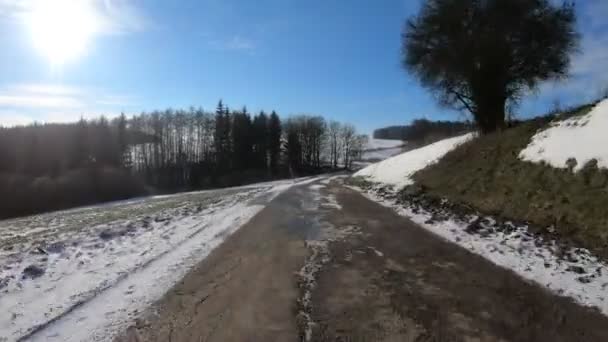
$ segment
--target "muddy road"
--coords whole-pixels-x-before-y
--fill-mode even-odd
[[[120,337],[119,341],[608,341],[608,319],[596,310],[580,306],[565,298],[559,297],[459,247],[442,240],[389,209],[370,201],[355,191],[344,187],[339,179],[327,180],[292,188],[275,199],[249,222],[217,248]]]

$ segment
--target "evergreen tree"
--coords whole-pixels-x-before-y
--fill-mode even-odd
[[[89,159],[89,155],[88,132],[87,122],[81,116],[81,118],[72,131],[72,135],[70,143],[70,150],[68,153],[68,162],[67,169],[76,169],[82,167],[86,164]]]
[[[237,112],[233,113],[232,128],[232,145],[234,150],[233,153],[233,165],[236,170],[245,170],[252,167],[252,123],[250,117],[247,112],[245,107],[242,112]]]
[[[262,110],[260,114],[255,117],[253,123],[254,140],[253,143],[254,160],[254,164],[256,168],[265,169],[269,168],[268,167],[268,116]]]
[[[270,168],[272,172],[276,174],[278,171],[279,161],[281,149],[281,137],[282,131],[280,118],[274,110],[270,116],[268,127],[268,145],[270,164]]]
[[[117,136],[118,152],[122,165],[126,167],[130,167],[130,159],[127,155],[128,144],[127,137],[127,120],[125,114],[121,113],[120,117],[118,118],[117,125]]]
[[[229,167],[229,157],[230,148],[229,150],[230,128],[230,118],[229,109],[223,105],[222,99],[220,100],[216,110],[214,139],[216,160],[217,167],[221,171],[227,171]]]

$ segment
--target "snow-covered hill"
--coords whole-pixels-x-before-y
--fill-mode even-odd
[[[543,161],[556,168],[568,168],[568,160],[573,158],[577,161],[573,171],[578,171],[588,162],[593,159],[597,160],[597,166],[601,168],[608,168],[608,122],[608,99],[597,104],[588,114],[554,122],[549,128],[537,133],[529,144],[519,155],[521,160],[539,163]]]
[[[471,139],[474,135],[471,133],[465,135],[442,140],[424,147],[406,152],[393,157],[371,165],[370,165],[354,174],[358,176],[364,177],[373,182],[381,183],[399,188],[403,187],[412,183],[411,175],[416,172],[435,162],[447,153],[459,145]]]

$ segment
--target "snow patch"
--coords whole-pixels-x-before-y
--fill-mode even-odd
[[[303,266],[297,275],[299,279],[298,283],[301,291],[298,301],[298,308],[297,321],[303,332],[303,341],[311,341],[313,336],[313,331],[317,324],[312,317],[313,308],[312,299],[312,294],[317,284],[316,280],[320,271],[332,258],[329,247],[330,243],[340,240],[352,235],[361,233],[361,229],[356,226],[350,226],[336,227],[324,219],[325,210],[319,210],[320,207],[324,209],[332,209],[341,208],[332,193],[328,196],[323,196],[320,190],[327,186],[323,180],[320,184],[314,184],[308,187],[311,191],[311,203],[302,203],[302,208],[311,214],[317,216],[314,225],[318,225],[318,232],[312,237],[305,241],[306,247],[310,250],[310,254],[306,260]],[[345,176],[336,176],[331,179],[343,178]]]
[[[400,188],[414,183],[410,177],[416,172],[436,162],[447,153],[461,144],[471,140],[474,136],[473,132],[465,135],[442,140],[424,147],[406,152],[367,167],[354,174],[354,176],[361,176],[372,182],[382,183]]]
[[[272,182],[236,188],[154,197],[104,206],[98,206],[33,216],[0,222],[0,304],[6,315],[0,315],[1,340],[11,341],[20,339],[54,341],[109,341],[149,306],[157,300],[195,265],[278,195],[293,186],[305,184],[323,179],[318,177],[304,179]]]
[[[519,153],[520,160],[538,163],[545,162],[556,168],[568,168],[569,158],[575,158],[576,164],[572,170],[577,171],[582,169],[586,163],[595,158],[599,168],[608,168],[608,133],[608,100],[603,100],[594,107],[588,114],[574,117],[565,120],[553,122],[549,128],[535,134],[527,147]]]
[[[334,194],[329,194],[328,196],[324,198],[324,202],[320,205],[324,208],[329,209],[333,209],[342,210],[342,206],[338,203],[336,198]]]

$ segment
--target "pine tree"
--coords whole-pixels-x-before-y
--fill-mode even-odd
[[[121,113],[120,117],[118,118],[117,125],[117,137],[118,153],[120,158],[121,164],[125,167],[130,167],[130,156],[127,152],[128,147],[127,134],[127,120],[125,114]]]
[[[247,112],[245,107],[242,112],[237,112],[233,113],[232,127],[233,165],[236,170],[245,170],[252,167],[252,123],[250,117]]]
[[[281,149],[281,137],[282,131],[280,118],[274,110],[270,116],[268,127],[268,145],[270,164],[270,168],[275,175],[278,171],[279,161]]]
[[[263,111],[254,118],[253,124],[254,140],[254,144],[253,148],[255,161],[254,163],[256,168],[265,169],[268,167],[268,117]]]

